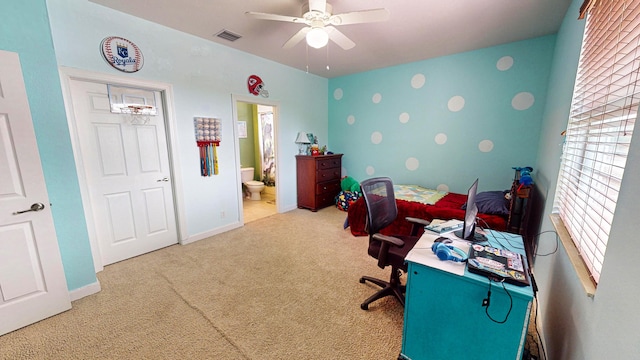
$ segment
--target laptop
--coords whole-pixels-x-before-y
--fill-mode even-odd
[[[527,274],[527,265],[522,255],[511,251],[478,244],[474,244],[470,247],[467,265],[469,272],[489,277],[498,281],[504,281],[508,283],[520,286],[528,286],[529,282]]]

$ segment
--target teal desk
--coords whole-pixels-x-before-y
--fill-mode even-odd
[[[509,284],[504,284],[512,299],[512,309],[506,321],[502,324],[494,322],[488,317],[482,304],[487,295],[489,287],[489,281],[487,277],[467,272],[466,263],[441,262],[431,251],[431,243],[439,236],[426,232],[407,257],[408,271],[404,316],[402,349],[398,359],[405,360],[437,360],[441,359],[454,360],[460,359],[489,360],[522,359],[524,345],[526,338],[533,295],[532,286],[523,287]],[[492,282],[490,305],[488,311],[492,318],[498,321],[503,321],[509,309],[510,300],[501,283]],[[488,232],[491,247],[505,248],[524,255],[523,245],[522,236],[508,233]],[[460,242],[459,247],[468,250],[468,243]],[[509,238],[510,245],[504,238]],[[500,240],[501,247],[496,240]]]

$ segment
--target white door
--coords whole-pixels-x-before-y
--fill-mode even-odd
[[[178,239],[170,174],[169,159],[161,96],[157,91],[152,92],[158,113],[146,124],[130,122],[125,115],[111,113],[107,84],[71,80],[70,85],[75,120],[79,141],[82,163],[89,190],[90,204],[103,266],[177,243]]]
[[[0,50],[0,320],[0,335],[4,334],[69,309],[71,305],[43,174],[18,54]]]

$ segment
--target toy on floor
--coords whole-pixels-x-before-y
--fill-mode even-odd
[[[337,208],[343,211],[348,211],[349,206],[356,201],[362,196],[360,189],[360,184],[356,180],[348,176],[344,176],[341,181],[341,187],[342,191],[336,196],[335,200]]]

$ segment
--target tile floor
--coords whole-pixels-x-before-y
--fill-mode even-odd
[[[244,222],[245,224],[255,220],[269,216],[277,213],[277,208],[275,202],[275,194],[271,194],[263,191],[261,195],[261,200],[259,201],[246,199],[245,197],[243,200],[243,210]]]

